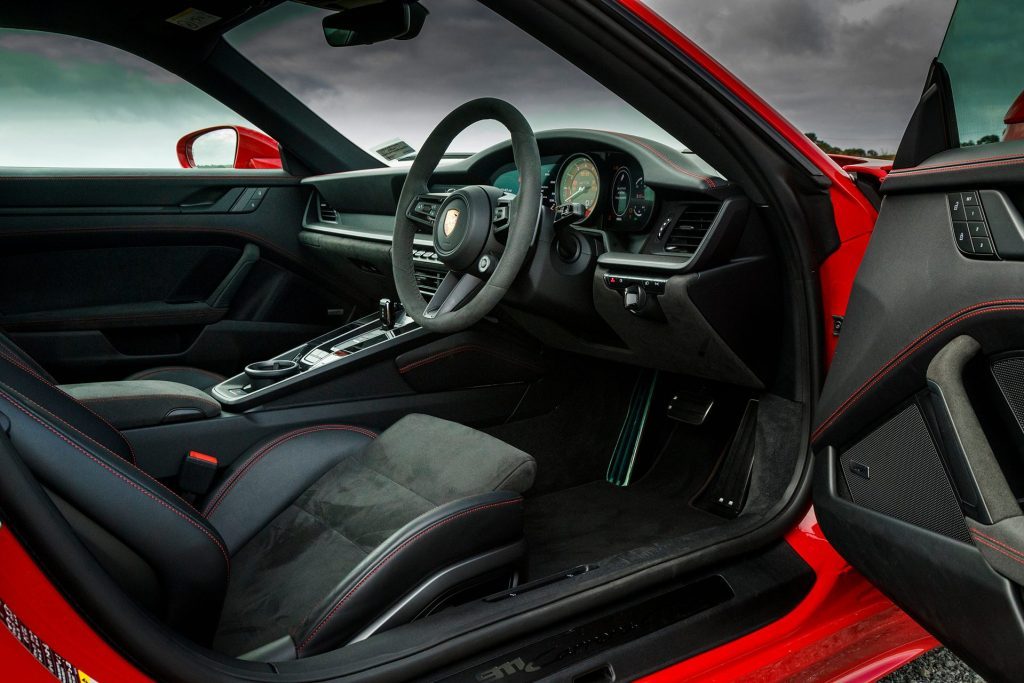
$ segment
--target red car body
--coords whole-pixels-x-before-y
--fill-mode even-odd
[[[809,594],[786,616],[738,639],[676,664],[644,679],[652,683],[675,681],[875,681],[940,644],[846,562],[830,545],[819,529],[813,509],[809,509],[801,522],[787,533],[785,541],[809,564],[817,578]],[[827,364],[836,348],[832,325],[844,316],[855,276],[878,214],[851,174],[864,174],[880,179],[889,169],[888,162],[827,154],[729,71],[639,0],[618,0],[640,20],[675,45],[787,141],[831,181],[830,195],[841,246],[823,263],[819,273]],[[29,624],[40,642],[34,656],[8,631],[0,628],[0,657],[7,680],[45,681],[54,679],[36,660],[56,656],[75,662],[87,681],[130,683],[150,680],[96,633],[39,568],[8,529],[0,527],[0,593],[8,599],[4,617],[11,624],[12,615]],[[187,134],[178,144],[178,157],[183,167],[191,167],[188,149],[197,136],[218,128],[233,128],[239,136],[236,168],[273,168],[281,165],[277,142],[262,133],[237,126],[220,126]],[[1008,115],[1007,126],[1019,125],[1018,119]],[[1018,100],[1018,110],[1024,111],[1024,100]]]

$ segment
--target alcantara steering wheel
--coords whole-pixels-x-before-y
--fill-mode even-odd
[[[398,202],[392,249],[392,261],[397,292],[408,314],[422,327],[433,332],[448,333],[468,328],[490,312],[509,288],[525,262],[539,220],[541,197],[540,180],[541,162],[535,135],[524,116],[509,103],[493,98],[481,98],[465,103],[446,116],[430,134],[411,166]],[[470,125],[482,120],[496,120],[511,132],[513,158],[520,177],[519,193],[513,198],[493,186],[469,185],[448,193],[431,193],[427,183],[452,140]],[[414,239],[418,225],[431,226],[435,253],[450,271],[428,303],[418,289],[413,266]]]

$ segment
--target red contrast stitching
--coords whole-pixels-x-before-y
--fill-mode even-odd
[[[972,532],[975,541],[984,545],[1018,563],[1024,565],[1024,560],[1008,553],[997,546],[981,538],[974,536]]]
[[[4,358],[32,376],[45,385],[60,393],[83,408],[105,424],[119,436],[128,449],[131,463],[136,464],[136,457],[133,449],[130,443],[124,435],[108,421],[83,403],[71,396],[48,380],[20,361],[17,357],[13,356],[9,350],[0,345],[0,355]],[[114,456],[120,458],[121,456],[111,453]]]
[[[999,155],[995,156],[983,157],[956,162],[937,164],[928,164],[905,169],[899,169],[891,171],[889,175],[900,175],[918,173],[929,171],[946,170],[954,170],[958,168],[982,165],[992,165],[1000,162],[1009,163],[1024,160],[1024,156],[1020,155]]]
[[[900,177],[931,174],[938,173],[944,173],[981,168],[993,168],[1012,165],[1018,165],[1022,163],[1020,160],[1006,160],[1008,161],[978,163],[976,164],[967,164],[956,166],[917,170],[910,172],[902,173],[894,177]]]
[[[710,177],[684,168],[675,163],[663,153],[647,144],[642,139],[623,133],[608,131],[612,134],[627,139],[636,144],[646,149],[666,163],[678,171],[684,174],[706,183],[712,189],[717,187],[716,182]]]
[[[447,357],[470,351],[477,351],[535,371],[541,372],[541,368],[523,361],[516,359],[483,346],[474,344],[466,344],[449,349],[410,363],[399,368],[399,373],[404,374],[414,369],[440,360]]]
[[[124,460],[120,456],[112,451],[104,445],[78,429],[39,403],[24,396],[11,388],[11,391],[17,394],[24,401],[31,404],[48,415],[51,418],[61,423],[114,458]],[[185,506],[193,507],[179,495],[157,479],[153,477],[136,465],[139,474],[150,480],[154,484],[164,489],[167,493],[181,501]]]
[[[6,398],[8,402],[54,435],[122,481],[180,517],[206,535],[220,550],[229,569],[230,567],[230,559],[224,546],[212,533],[186,514],[176,509],[172,506],[112,467],[57,431],[38,417],[34,415],[6,392],[0,391],[0,396]]]
[[[812,441],[816,439],[869,390],[921,346],[938,334],[959,322],[958,317],[966,320],[979,315],[998,312],[1024,310],[1024,299],[1005,299],[974,304],[948,316],[927,330],[906,346],[885,364],[836,409],[812,434]],[[1014,304],[1003,306],[998,304]]]
[[[1017,549],[995,538],[975,529],[971,528],[969,530],[972,536],[978,536],[990,542],[998,545],[1024,559],[1024,553]]]
[[[321,620],[297,648],[301,652],[324,626],[328,623],[347,600],[367,581],[399,552],[412,543],[431,531],[469,514],[483,510],[521,503],[521,498],[501,502],[482,505],[459,512],[439,521],[420,531],[397,547],[381,560],[354,586],[342,597],[338,600],[329,612]]]
[[[349,431],[359,433],[373,439],[377,437],[376,433],[359,427],[344,425],[322,425],[296,430],[285,434],[260,448],[257,452],[253,454],[245,464],[237,470],[219,490],[207,505],[202,514],[207,518],[214,513],[228,493],[247,472],[261,459],[268,453],[275,448],[290,440],[303,435],[323,431]]]

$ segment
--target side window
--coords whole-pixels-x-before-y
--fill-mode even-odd
[[[281,168],[277,143],[218,101],[182,79],[141,58],[108,45],[66,35],[0,28],[0,167],[36,167],[146,169],[216,168]]]
[[[961,147],[1024,139],[1024,52],[1021,48],[1021,40],[1024,35],[1024,14],[1019,3],[1006,0],[959,0],[952,18],[938,58],[945,67],[950,79]]]

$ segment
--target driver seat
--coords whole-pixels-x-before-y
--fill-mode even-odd
[[[315,425],[292,431],[252,448],[229,469],[220,485],[199,505],[192,505],[138,467],[132,447],[123,435],[34,370],[19,357],[0,350],[0,425],[10,441],[0,436],[0,457],[20,456],[92,554],[129,594],[174,630],[226,654],[274,662],[321,653],[411,619],[459,586],[499,571],[509,578],[523,553],[522,494],[532,483],[536,464],[531,456],[471,428],[423,415],[408,415],[378,436],[368,429],[347,425]]]

